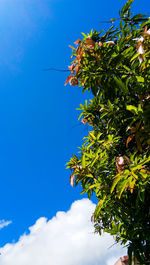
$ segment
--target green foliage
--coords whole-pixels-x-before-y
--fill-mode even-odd
[[[150,207],[149,205],[150,197],[150,100],[150,20],[145,16],[141,14],[133,16],[130,10],[131,4],[134,0],[129,0],[125,5],[120,12],[119,26],[111,26],[106,32],[91,31],[90,34],[83,34],[83,39],[75,42],[77,48],[72,47],[72,64],[69,68],[71,73],[65,84],[69,81],[71,85],[78,85],[82,88],[84,93],[87,90],[92,92],[93,98],[84,105],[79,104],[81,113],[79,118],[83,124],[87,124],[91,129],[86,137],[83,138],[83,144],[77,156],[75,154],[66,165],[72,172],[69,182],[77,184],[81,183],[84,192],[87,193],[89,198],[94,192],[98,200],[94,215],[95,230],[100,234],[105,231],[115,236],[116,241],[127,245],[130,265],[132,261],[132,255],[142,264],[150,264]],[[118,20],[111,19],[113,25],[115,21],[118,25]]]

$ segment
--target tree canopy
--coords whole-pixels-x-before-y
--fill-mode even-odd
[[[71,46],[72,50],[72,64],[69,68],[70,72],[65,84],[76,85],[83,88],[83,92],[87,90],[93,93],[93,97],[88,103],[86,100],[84,105],[80,104],[79,109],[81,113],[79,118],[84,125],[87,124],[91,129],[88,135],[83,138],[83,144],[79,149],[79,153],[74,155],[66,165],[72,171],[70,182],[72,186],[80,184],[86,194],[87,192],[89,199],[94,192],[98,201],[93,217],[96,232],[100,234],[104,231],[109,233],[115,237],[116,242],[120,242],[128,247],[129,263],[131,264],[133,255],[141,264],[150,264],[150,151],[150,59],[150,18],[142,14],[133,15],[130,10],[133,0],[129,0],[119,12],[119,18],[109,20],[111,27],[106,31],[99,31],[93,30],[88,34],[83,34],[83,39],[78,39],[75,43],[75,47]]]

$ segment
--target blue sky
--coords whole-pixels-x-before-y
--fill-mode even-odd
[[[100,30],[109,26],[100,22],[118,16],[118,11],[126,1],[115,1],[51,0],[0,0],[0,177],[1,181],[0,196],[1,205],[0,220],[7,220],[12,222],[10,225],[0,230],[0,246],[2,247],[7,243],[17,242],[21,234],[29,232],[28,227],[32,226],[38,218],[45,217],[50,219],[60,210],[67,212],[74,201],[79,200],[86,196],[80,196],[80,187],[73,189],[69,183],[69,176],[70,172],[65,169],[65,164],[81,144],[82,137],[87,133],[88,128],[79,123],[76,109],[86,98],[90,98],[89,94],[82,94],[80,88],[76,87],[64,86],[67,73],[55,72],[44,72],[44,68],[52,67],[66,69],[70,62],[71,49],[67,47],[80,37],[82,32],[88,33],[92,28]],[[148,14],[149,0],[135,0],[133,6],[134,12]]]

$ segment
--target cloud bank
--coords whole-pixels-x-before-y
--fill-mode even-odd
[[[30,233],[22,235],[17,243],[7,244],[2,248],[0,250],[1,255],[0,260],[0,265],[34,265],[32,264],[41,265],[86,265],[112,265],[124,252],[120,246],[111,247],[114,243],[113,238],[106,234],[100,237],[94,233],[94,229],[91,223],[90,218],[94,210],[95,206],[92,202],[87,199],[82,199],[84,200],[75,201],[68,212],[57,212],[56,216],[49,221],[44,217],[39,218],[33,226],[29,227]]]

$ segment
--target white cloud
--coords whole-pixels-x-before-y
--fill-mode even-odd
[[[7,226],[13,222],[11,221],[0,220],[0,229],[1,229]]]
[[[41,265],[87,265],[112,265],[111,261],[120,257],[120,255],[124,255],[124,251],[118,246],[110,248],[114,243],[113,239],[107,233],[100,237],[94,233],[94,229],[91,223],[90,218],[94,210],[95,206],[92,202],[87,199],[82,199],[84,200],[75,201],[68,212],[58,212],[55,217],[48,221],[44,216],[38,219],[34,225],[28,229],[31,233],[22,235],[17,243],[13,244],[6,244],[0,251],[1,254],[0,259],[0,265],[34,265],[32,264]]]

